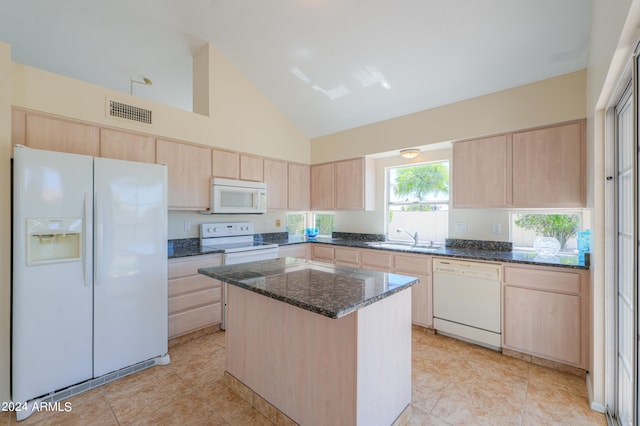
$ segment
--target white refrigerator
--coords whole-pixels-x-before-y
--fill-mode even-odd
[[[167,175],[166,166],[39,150],[18,146],[14,149],[13,192],[12,370],[12,399],[16,402],[28,401],[154,358],[168,362],[167,323]]]

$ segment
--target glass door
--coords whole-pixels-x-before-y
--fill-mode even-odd
[[[614,417],[622,426],[635,424],[636,412],[635,408],[637,381],[637,346],[636,341],[637,331],[637,296],[636,292],[637,274],[637,197],[637,147],[635,135],[634,98],[631,84],[615,107],[616,145],[616,229],[617,233],[615,286],[616,314],[616,357],[615,364],[616,376]]]

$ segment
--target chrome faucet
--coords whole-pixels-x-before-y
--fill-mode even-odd
[[[399,233],[403,232],[407,234],[411,237],[413,241],[413,245],[417,245],[418,243],[418,232],[416,232],[413,234],[412,234],[407,231],[397,227],[396,232]]]

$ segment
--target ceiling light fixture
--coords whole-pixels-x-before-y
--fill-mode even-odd
[[[130,80],[130,94],[132,95],[133,88],[133,84],[135,83],[137,84],[148,85],[152,85],[152,81],[149,78],[145,77],[142,78],[142,81],[135,80],[135,79],[131,77]]]
[[[405,149],[400,151],[400,155],[404,158],[409,159],[415,158],[420,152],[420,150],[416,149]]]

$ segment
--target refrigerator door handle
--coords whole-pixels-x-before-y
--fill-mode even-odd
[[[103,218],[103,207],[101,198],[97,191],[95,194],[95,233],[94,237],[95,239],[94,243],[95,251],[94,255],[95,259],[94,264],[94,280],[95,286],[101,285],[101,277],[100,273],[101,269],[100,252],[103,239]]]
[[[84,286],[88,288],[91,284],[91,278],[88,255],[89,253],[89,227],[88,223],[89,201],[89,197],[87,192],[84,192],[83,219],[83,231],[84,235],[83,242],[83,254],[84,260],[83,264]]]

